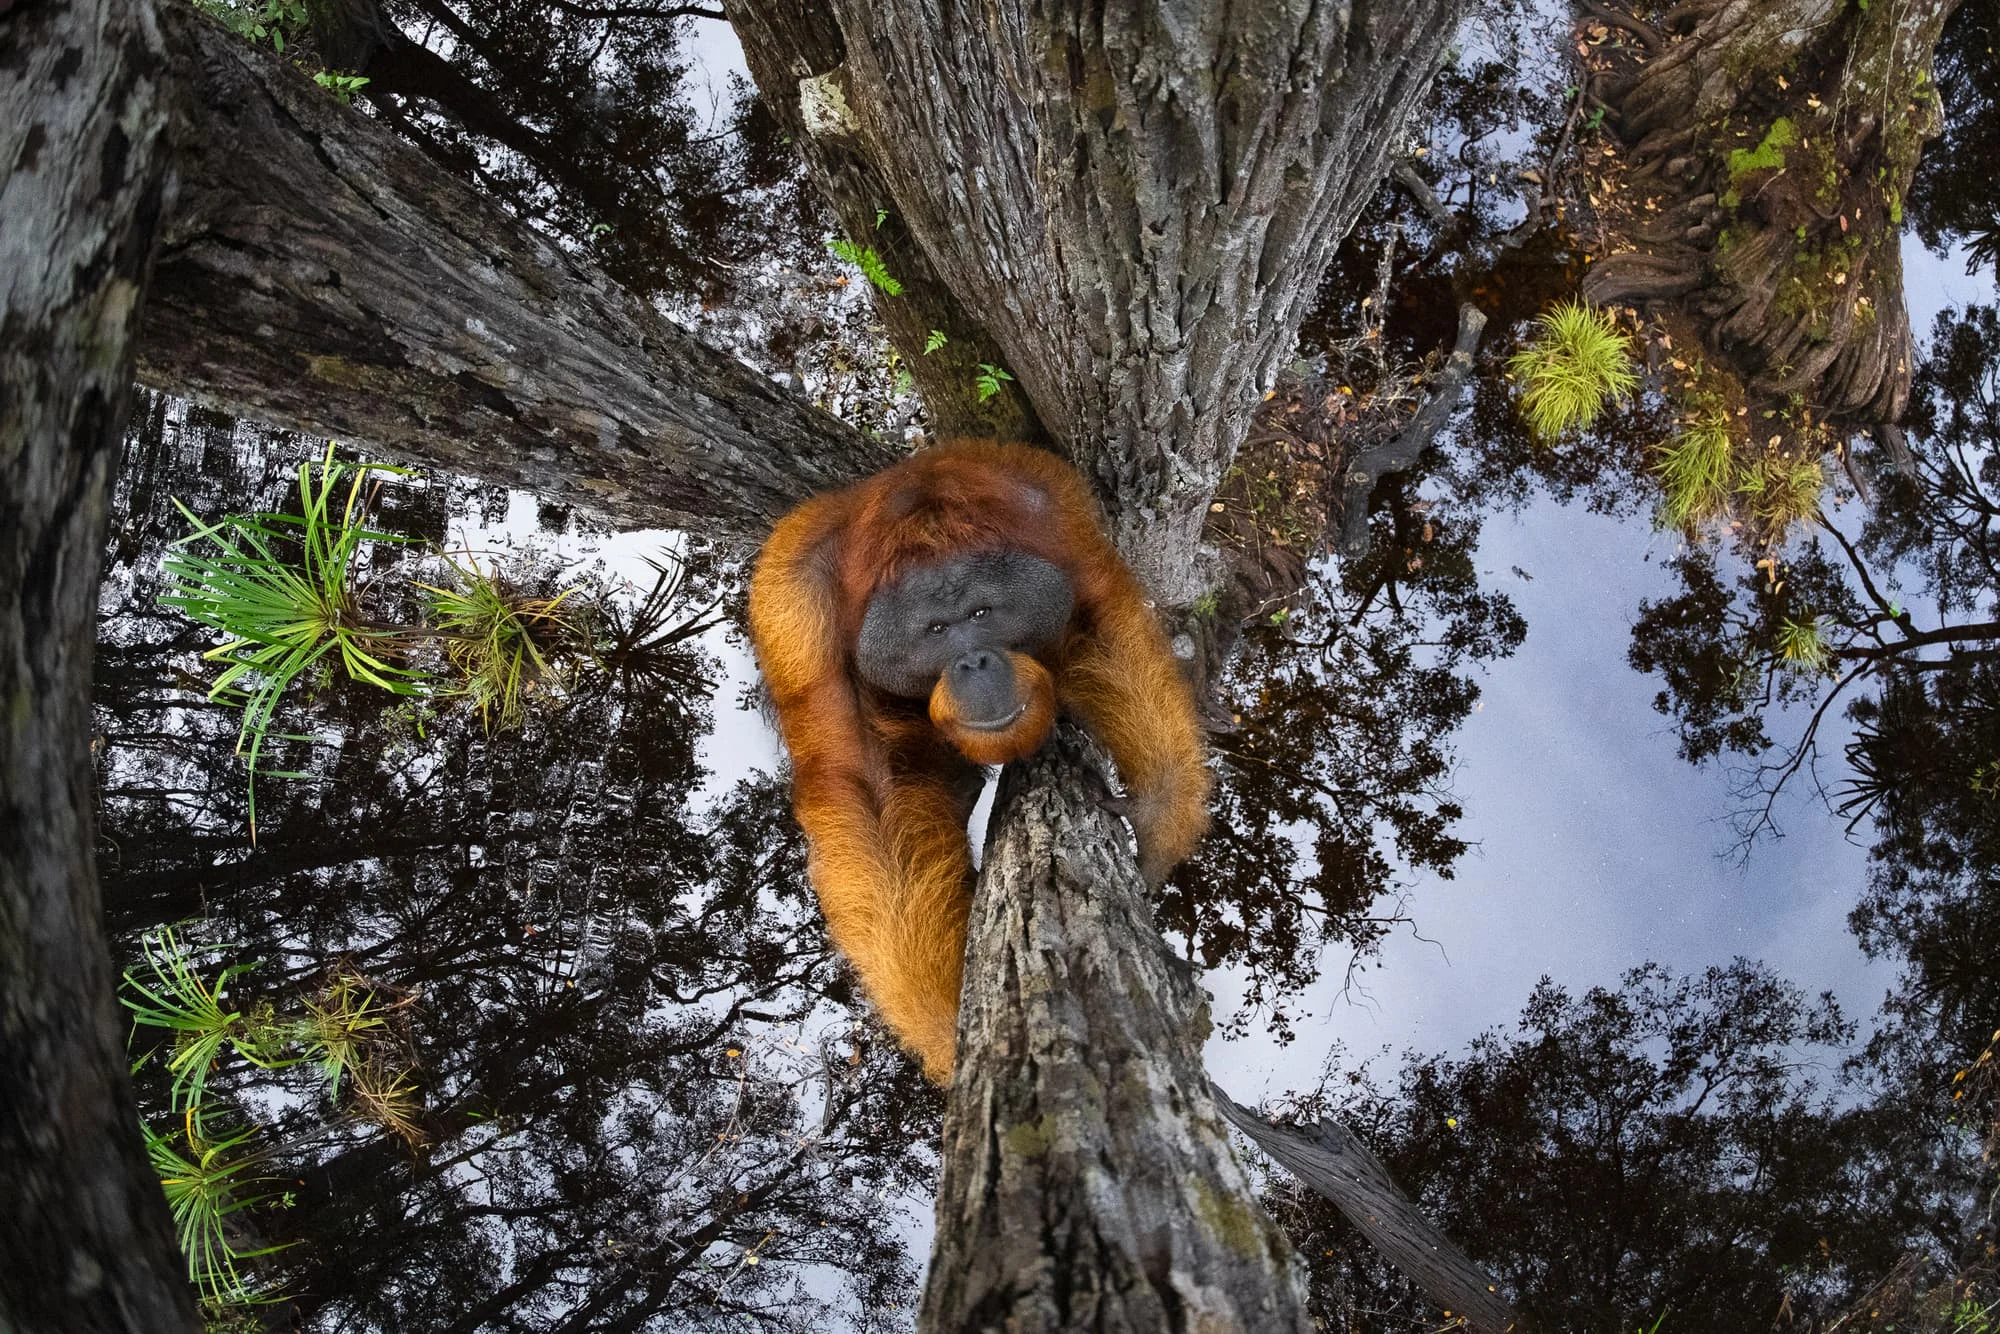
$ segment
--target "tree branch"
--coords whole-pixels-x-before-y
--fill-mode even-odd
[[[1900,640],[1877,647],[1856,647],[1838,650],[1833,655],[1843,659],[1876,662],[1897,657],[1918,648],[1949,644],[1991,642],[2000,639],[2000,621],[1955,625],[1946,625],[1929,631],[1906,631]]]
[[[1406,159],[1397,162],[1391,170],[1391,176],[1412,198],[1424,215],[1440,230],[1449,230],[1457,221],[1456,216],[1442,203],[1432,187],[1416,170],[1411,162]]]
[[[1455,345],[1446,364],[1432,384],[1432,391],[1405,428],[1389,441],[1357,456],[1347,469],[1341,530],[1337,546],[1342,555],[1352,560],[1366,554],[1369,544],[1368,503],[1372,490],[1383,475],[1408,470],[1451,419],[1473,368],[1473,358],[1486,321],[1485,315],[1470,303],[1461,305]]]
[[[1329,1200],[1356,1229],[1369,1238],[1389,1261],[1451,1315],[1463,1317],[1471,1334],[1502,1334],[1524,1328],[1489,1276],[1438,1229],[1402,1191],[1379,1158],[1354,1134],[1334,1121],[1294,1126],[1276,1125],[1211,1085],[1220,1114],[1307,1187]]]

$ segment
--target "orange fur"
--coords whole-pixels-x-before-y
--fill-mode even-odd
[[[855,486],[812,500],[780,520],[760,554],[750,588],[750,629],[792,761],[795,812],[808,837],[808,870],[835,944],[849,958],[884,1019],[939,1083],[952,1069],[970,890],[965,824],[978,789],[976,763],[1000,763],[1032,753],[1049,730],[1057,703],[1074,713],[1109,749],[1126,787],[1143,870],[1155,884],[1191,850],[1206,826],[1210,781],[1193,700],[1141,588],[1103,535],[1088,487],[1068,463],[1029,446],[962,441],[935,446]],[[1021,549],[1059,566],[1074,584],[1075,608],[1068,635],[1040,660],[1014,654],[1016,677],[1029,711],[1003,733],[959,728],[949,691],[939,689],[929,702],[887,698],[857,677],[851,654],[868,601],[878,588],[914,568],[970,552]]]
[[[929,698],[929,718],[952,747],[975,764],[995,766],[1027,758],[1035,752],[1047,737],[1055,721],[1057,701],[1053,677],[1047,668],[1027,654],[1011,653],[1017,689],[1026,696],[1024,714],[1003,730],[983,730],[964,727],[958,715],[958,702],[942,676]]]

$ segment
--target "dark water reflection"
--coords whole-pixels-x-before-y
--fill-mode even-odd
[[[468,710],[440,703],[421,723],[383,693],[328,682],[299,706],[284,730],[312,733],[311,779],[260,782],[258,843],[246,837],[244,771],[231,757],[238,715],[201,697],[203,636],[158,600],[163,542],[186,531],[170,495],[203,514],[282,507],[312,442],[260,434],[156,398],[126,445],[103,602],[98,687],[103,879],[109,916],[130,962],[139,931],[176,921],[219,962],[261,962],[235,989],[235,1003],[295,1008],[335,963],[407,993],[423,1146],[415,1150],[371,1125],[306,1069],[266,1072],[225,1060],[211,1085],[236,1124],[259,1123],[260,1170],[290,1190],[293,1206],[255,1215],[262,1236],[301,1244],[275,1257],[295,1317],[318,1329],[713,1328],[735,1314],[768,1328],[822,1328],[826,1309],[847,1311],[860,1326],[909,1305],[916,1265],[897,1239],[897,1200],[930,1177],[938,1102],[902,1061],[845,1023],[846,983],[832,965],[807,897],[783,785],[761,775],[697,806],[708,701],[626,692],[615,679],[490,737]],[[504,499],[458,485],[390,486],[376,522],[406,535],[442,541],[450,519]],[[148,1114],[168,1124],[163,1078],[142,1070]]]

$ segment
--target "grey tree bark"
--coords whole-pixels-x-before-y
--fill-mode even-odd
[[[93,863],[89,685],[107,482],[130,402],[133,334],[161,214],[170,202],[161,38],[147,7],[106,0],[48,0],[0,10],[0,351],[0,748],[0,1200],[0,1330],[29,1332],[169,1334],[196,1325],[162,1193],[141,1149]]]
[[[1190,966],[1171,955],[1156,929],[1122,826],[1092,795],[1105,792],[1103,757],[1066,723],[1036,758],[1005,773],[972,920],[960,1025],[960,1063],[945,1119],[935,1245],[919,1328],[925,1331],[1303,1331],[1311,1328],[1287,1239],[1259,1204],[1233,1152],[1204,1075],[1201,1048],[1210,1025]]]
[[[1455,0],[1343,6],[1294,0],[1238,8],[1188,0],[1061,4],[1019,0],[737,0],[729,10],[765,99],[802,142],[809,168],[856,243],[879,244],[906,293],[875,302],[942,422],[956,422],[966,392],[917,343],[932,320],[969,322],[1025,394],[1032,422],[1094,478],[1119,548],[1163,605],[1187,606],[1208,580],[1197,550],[1207,505],[1340,240],[1382,178],[1461,8]],[[923,1330],[1303,1330],[1305,1308],[1286,1245],[1247,1187],[1201,1074],[1199,995],[1161,944],[1120,830],[1088,798],[1103,782],[1069,738],[1006,780],[975,904],[931,1273]]]
[[[1306,1186],[1333,1202],[1347,1220],[1440,1306],[1447,1319],[1458,1319],[1468,1334],[1508,1334],[1525,1328],[1490,1277],[1441,1232],[1402,1191],[1379,1158],[1352,1132],[1332,1121],[1295,1126],[1274,1124],[1215,1088],[1216,1104],[1221,1115]]]
[[[823,132],[838,108],[829,108],[818,82],[810,96],[801,97],[802,78],[840,67],[845,47],[832,11],[818,5],[737,5],[730,16],[767,107],[803,155],[816,184],[851,241],[874,249],[903,290],[895,299],[877,299],[878,313],[923,399],[935,431],[941,436],[977,436],[1046,443],[1048,434],[1018,381],[996,379],[998,390],[982,400],[977,387],[982,365],[998,365],[1006,359],[984,327],[943,280],[899,213],[889,184],[865,152],[843,135]],[[933,330],[946,340],[937,347]]]
[[[1197,0],[1127,0],[1066,4],[1022,0],[739,0],[729,11],[768,102],[794,111],[822,146],[807,155],[836,208],[856,190],[882,191],[866,208],[889,208],[934,276],[984,331],[1053,439],[1097,481],[1119,547],[1164,605],[1187,606],[1203,588],[1195,555],[1206,505],[1315,294],[1326,263],[1385,174],[1462,8],[1460,0],[1337,3],[1299,0],[1236,7]]]
[[[268,423],[363,444],[376,454],[534,491],[629,526],[732,526],[751,537],[809,494],[860,477],[892,462],[895,454],[726,354],[712,349],[434,164],[386,128],[340,104],[272,53],[248,49],[181,4],[160,11],[177,75],[175,141],[185,203],[169,218],[141,331],[139,374],[144,382]]]

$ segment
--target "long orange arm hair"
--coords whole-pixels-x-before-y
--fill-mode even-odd
[[[1060,702],[1109,748],[1126,788],[1143,870],[1154,883],[1189,853],[1206,826],[1210,781],[1193,700],[1142,589],[1103,535],[1089,490],[1073,468],[1051,454],[1026,446],[964,441],[935,446],[853,487],[812,500],[780,521],[760,554],[750,588],[750,627],[792,764],[795,812],[808,838],[808,872],[836,946],[847,956],[887,1023],[936,1081],[947,1082],[953,1064],[970,888],[966,825],[980,773],[943,738],[920,702],[893,700],[874,691],[855,674],[853,648],[863,612],[875,590],[911,568],[982,550],[1026,550],[1060,567],[1074,583],[1075,607],[1068,634],[1042,658]]]

